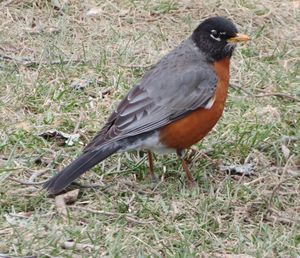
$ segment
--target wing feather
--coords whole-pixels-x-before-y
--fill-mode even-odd
[[[217,79],[214,71],[211,66],[207,63],[201,52],[197,49],[188,41],[181,43],[187,47],[180,46],[162,59],[159,63],[146,73],[139,84],[134,87],[120,103],[115,111],[109,118],[107,123],[95,138],[86,146],[85,151],[96,149],[101,145],[154,130],[162,127],[180,118],[184,115],[198,108],[204,108],[207,104],[214,96],[217,83]],[[184,51],[184,55],[180,54]]]

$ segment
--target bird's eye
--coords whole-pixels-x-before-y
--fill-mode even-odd
[[[211,32],[214,37],[219,37],[219,35],[218,31],[214,30],[211,31]]]
[[[211,32],[210,37],[211,37],[216,40],[219,41],[221,41],[220,37],[220,33],[219,32],[215,30],[211,30]]]

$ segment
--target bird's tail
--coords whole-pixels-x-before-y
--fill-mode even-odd
[[[51,194],[56,194],[60,192],[69,185],[77,178],[85,172],[100,162],[119,150],[121,146],[117,144],[112,145],[114,146],[103,146],[101,149],[85,152],[82,154],[75,160],[69,165],[56,175],[48,180],[43,186]]]

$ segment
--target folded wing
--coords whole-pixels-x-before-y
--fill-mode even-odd
[[[86,147],[84,151],[88,151],[96,149],[100,146],[122,139],[151,131],[167,125],[171,122],[179,119],[184,115],[198,108],[204,108],[207,104],[214,96],[217,83],[217,79],[214,71],[210,65],[205,62],[203,55],[187,40],[161,60],[158,64],[145,74],[140,83],[133,88],[118,106],[114,113],[109,117],[108,121],[99,133]]]

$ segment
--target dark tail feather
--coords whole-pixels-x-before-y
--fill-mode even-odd
[[[51,194],[56,194],[60,192],[69,185],[77,178],[85,172],[103,160],[117,151],[121,148],[117,143],[115,146],[110,146],[104,147],[98,150],[90,151],[86,152],[82,154],[75,160],[60,172],[56,175],[47,181],[43,186]]]

